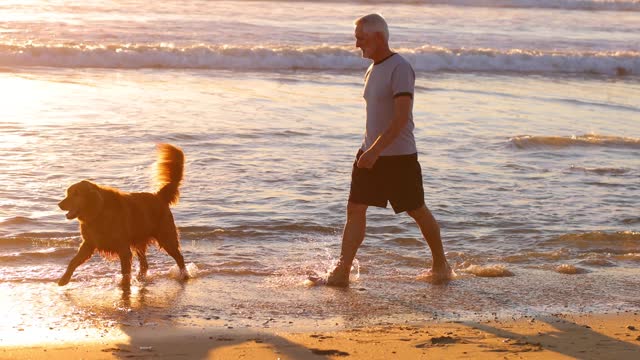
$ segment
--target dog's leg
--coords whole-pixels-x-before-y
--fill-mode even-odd
[[[167,252],[176,262],[180,270],[182,280],[188,279],[189,275],[186,269],[183,256],[180,251],[180,246],[178,233],[173,221],[172,213],[169,213],[167,218],[171,221],[164,222],[168,225],[162,228],[155,236],[159,246]]]
[[[121,268],[122,278],[121,285],[124,290],[128,290],[130,286],[131,277],[132,259],[132,253],[130,247],[122,248],[118,253],[121,263]]]
[[[95,248],[94,246],[87,243],[88,242],[83,242],[79,248],[78,252],[70,262],[65,273],[58,282],[58,286],[63,286],[67,284],[70,280],[73,273],[77,267],[89,259],[93,255]]]
[[[179,248],[170,247],[165,249],[170,256],[173,257],[177,264],[180,270],[182,280],[185,280],[189,278],[189,275],[187,271],[185,266],[184,259],[179,249]]]
[[[167,252],[176,262],[180,270],[180,278],[181,280],[185,280],[189,279],[189,275],[187,271],[185,266],[184,259],[180,251],[179,247],[175,246],[168,246],[164,248]],[[176,243],[177,245],[177,240]]]
[[[146,256],[145,249],[136,249],[136,254],[138,258],[140,265],[139,273],[138,274],[138,279],[141,280],[145,278],[148,268],[148,264]]]

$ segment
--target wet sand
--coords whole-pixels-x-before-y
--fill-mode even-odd
[[[579,314],[571,315],[561,314],[539,317],[524,317],[517,319],[497,319],[477,321],[432,322],[420,324],[391,324],[367,327],[338,329],[330,331],[283,331],[276,328],[251,329],[229,326],[207,327],[196,326],[184,327],[157,326],[152,328],[125,326],[110,334],[66,342],[47,343],[46,339],[35,339],[30,345],[14,346],[1,345],[0,359],[66,359],[70,358],[99,359],[149,358],[222,359],[384,359],[459,358],[480,359],[484,358],[561,359],[573,358],[588,359],[610,358],[617,359],[636,359],[640,357],[640,311],[603,315]],[[29,329],[23,329],[23,335],[28,335]]]

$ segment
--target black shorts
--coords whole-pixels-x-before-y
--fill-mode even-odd
[[[417,209],[424,205],[424,193],[421,168],[416,154],[392,156],[380,156],[374,165],[372,169],[357,168],[357,162],[363,151],[359,150],[353,165],[349,201],[360,204],[386,208],[389,201],[395,213],[399,213]]]

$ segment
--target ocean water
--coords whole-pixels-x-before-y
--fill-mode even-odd
[[[1,343],[61,337],[65,328],[76,335],[105,332],[125,326],[190,325],[297,329],[436,319],[453,319],[563,312],[608,312],[640,309],[640,100],[640,1],[565,0],[561,1],[507,0],[402,1],[392,5],[374,1],[164,1],[157,3],[137,1],[33,1],[2,1],[0,32],[0,280]],[[304,286],[307,275],[325,275],[338,258],[352,163],[364,130],[363,74],[368,64],[354,47],[352,19],[371,12],[381,12],[390,23],[392,47],[410,60],[417,72],[414,117],[427,203],[441,225],[445,251],[458,276],[447,285],[431,285],[420,276],[432,263],[429,250],[412,220],[389,209],[370,208],[366,239],[358,254],[349,290]],[[183,148],[187,159],[181,201],[173,210],[192,280],[179,283],[172,258],[154,248],[150,251],[150,277],[134,283],[129,294],[118,288],[120,265],[96,256],[77,269],[69,286],[59,288],[56,283],[81,242],[76,221],[68,221],[57,207],[67,186],[84,178],[127,191],[151,191],[155,143],[168,142]]]

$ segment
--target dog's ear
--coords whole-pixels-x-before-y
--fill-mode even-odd
[[[94,206],[98,208],[101,208],[104,202],[103,196],[100,189],[96,186],[94,185],[89,188],[88,196],[89,194],[89,200],[92,206]]]
[[[97,186],[94,183],[89,180],[85,180],[87,179],[80,181],[80,182],[76,184],[80,186],[84,189],[88,189],[87,190]]]
[[[82,182],[84,196],[85,206],[86,207],[85,211],[89,213],[95,213],[100,212],[104,204],[104,200],[101,189],[95,184],[87,180],[83,180]]]

